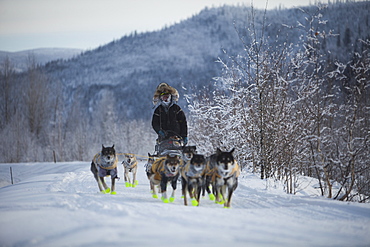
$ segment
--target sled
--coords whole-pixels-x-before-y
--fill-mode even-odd
[[[167,139],[160,141],[157,138],[157,143],[155,146],[156,157],[161,157],[173,152],[174,151],[178,150],[182,150],[183,146],[183,142],[182,138],[176,137],[178,136],[174,136]]]

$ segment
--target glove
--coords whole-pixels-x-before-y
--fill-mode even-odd
[[[165,134],[163,130],[159,130],[158,133],[159,136],[163,138],[165,138]]]
[[[183,137],[184,146],[185,145],[188,143],[188,137]]]

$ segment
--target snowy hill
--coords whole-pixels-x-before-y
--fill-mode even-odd
[[[244,54],[244,48],[237,34],[236,29],[240,32],[247,44],[252,42],[246,30],[251,21],[251,12],[250,5],[245,6],[226,6],[215,8],[206,8],[197,15],[179,23],[155,32],[133,33],[93,50],[85,52],[76,58],[66,61],[57,61],[46,65],[45,70],[53,80],[62,82],[66,95],[66,110],[69,111],[70,107],[77,104],[81,105],[81,113],[91,117],[91,110],[95,111],[98,105],[105,102],[99,102],[103,91],[110,94],[109,98],[115,99],[119,120],[127,118],[143,119],[148,120],[152,113],[146,109],[151,106],[151,99],[153,91],[160,82],[167,82],[179,90],[180,95],[189,94],[204,87],[213,90],[214,78],[222,74],[220,63],[215,62],[220,58],[227,62],[231,62],[224,53],[223,48],[232,56]],[[358,40],[370,37],[368,14],[370,5],[367,1],[358,3],[342,3],[332,4],[322,11],[322,19],[327,21],[323,31],[319,28],[319,32],[340,34],[335,37],[327,38],[325,48],[331,51],[333,59],[337,59],[347,61],[359,47]],[[308,27],[307,14],[295,8],[290,9],[274,10],[267,11],[265,33],[271,45],[287,43],[298,45],[301,35],[305,32],[302,27],[298,28],[287,28],[286,26],[296,27],[299,23]],[[262,30],[264,17],[264,10],[256,10],[256,17],[255,24],[258,31]],[[317,14],[317,6],[304,7],[306,13]],[[182,96],[178,104],[186,108],[186,102]],[[142,100],[137,102],[139,94]],[[76,102],[70,102],[73,97]]]
[[[149,192],[149,185],[144,170],[144,162],[140,162],[138,173],[139,185],[135,188],[125,188],[123,180],[122,166],[118,166],[120,179],[117,186],[117,195],[104,195],[97,192],[97,186],[90,170],[90,162],[69,162],[67,163],[34,163],[0,164],[0,183],[5,187],[0,188],[0,246],[156,246],[370,246],[370,205],[335,201],[312,196],[312,184],[307,183],[297,195],[288,195],[254,176],[244,171],[234,197],[231,209],[225,209],[206,198],[202,199],[199,207],[184,206],[180,194],[180,183],[176,194],[175,203],[165,204],[157,199],[153,199]],[[10,185],[10,167],[12,168],[15,185]]]
[[[63,60],[69,59],[80,54],[82,51],[81,49],[59,48],[40,48],[38,49],[28,50],[16,52],[12,52],[0,51],[0,61],[4,61],[5,58],[8,57],[14,66],[14,69],[19,72],[27,70],[28,66],[28,58],[30,55],[33,56],[39,65],[44,65],[49,62],[60,59]]]

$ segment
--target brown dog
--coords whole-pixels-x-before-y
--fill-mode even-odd
[[[137,184],[138,186],[138,181],[136,180],[137,168],[138,162],[136,157],[134,154],[130,154],[126,153],[125,155],[124,153],[124,159],[122,162],[122,164],[124,168],[124,175],[125,183],[126,187],[136,187]],[[133,177],[132,184],[130,178],[129,173],[133,173]]]
[[[179,175],[179,169],[182,164],[181,153],[173,151],[175,152],[167,154],[167,156],[159,158],[153,164],[150,171],[148,176],[150,180],[151,187],[151,191],[154,198],[158,198],[156,191],[156,186],[160,185],[162,196],[162,201],[166,203],[174,201],[175,197],[175,191],[177,187],[177,182]],[[170,199],[167,198],[167,194],[166,192],[168,183],[171,183],[173,190]]]

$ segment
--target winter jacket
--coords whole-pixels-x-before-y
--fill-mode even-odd
[[[155,109],[152,119],[152,126],[156,133],[158,134],[159,131],[162,130],[167,134],[166,138],[170,137],[175,133],[183,138],[187,136],[187,123],[185,115],[181,108],[176,104],[172,104],[167,111],[166,111],[164,106],[160,105]]]

